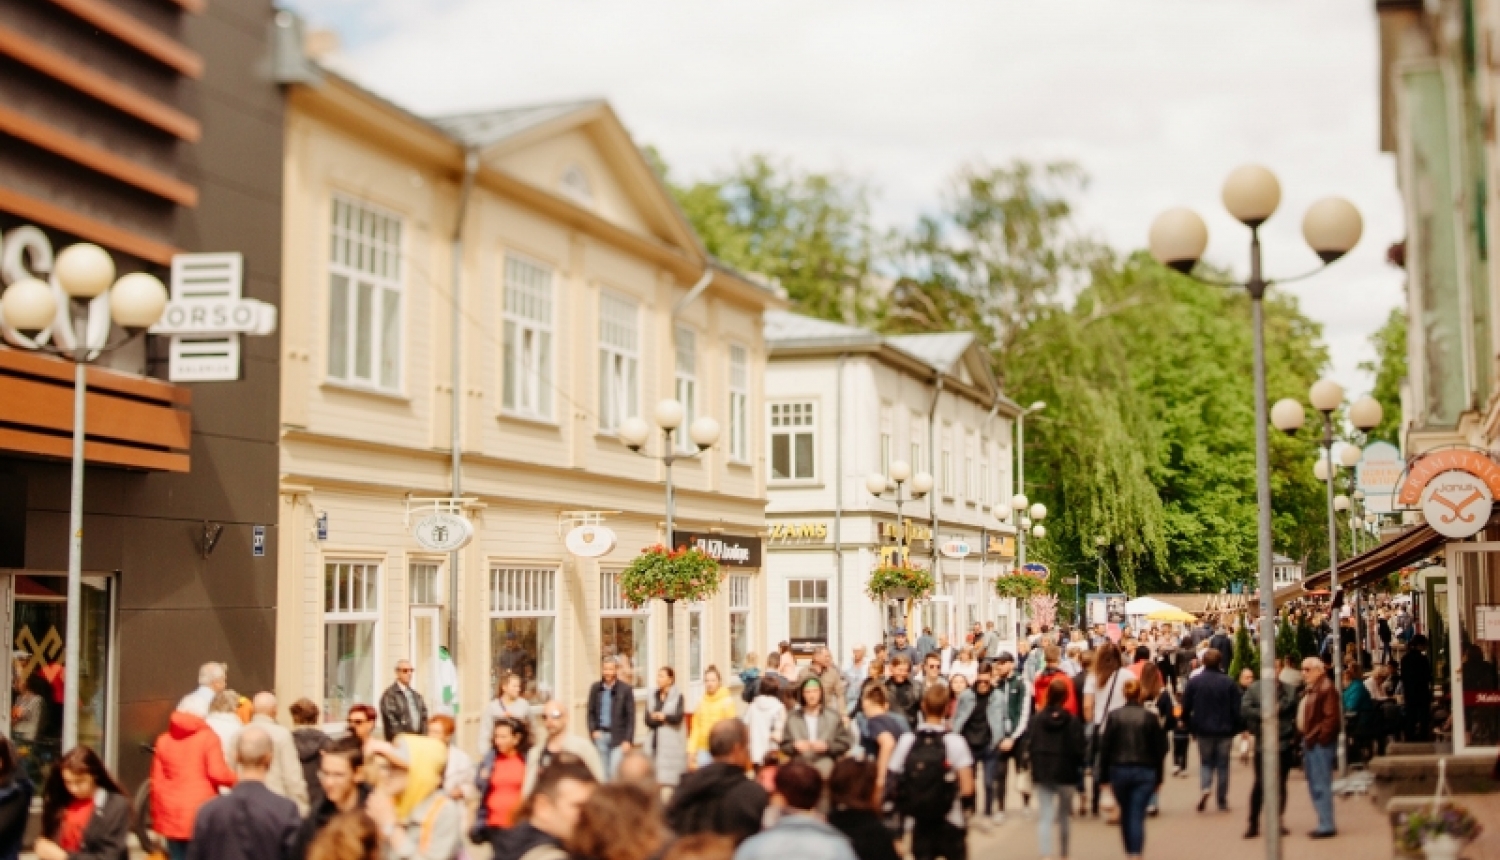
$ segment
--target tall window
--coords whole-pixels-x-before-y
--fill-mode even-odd
[[[747,350],[743,346],[729,345],[729,454],[732,462],[750,462],[748,425],[749,419],[749,374]]]
[[[618,659],[622,678],[628,678],[635,689],[647,689],[649,679],[649,634],[648,627],[649,611],[646,607],[636,608],[626,602],[618,581],[620,571],[601,571],[600,582],[601,647],[603,656],[613,656]]]
[[[436,605],[441,603],[440,594],[440,565],[432,562],[412,562],[409,566],[409,588],[408,603],[416,605]]]
[[[953,454],[952,448],[953,438],[952,425],[945,423],[942,430],[941,474],[940,478],[942,495],[946,498],[952,498],[955,493],[955,480]]]
[[[332,208],[332,244],[330,262],[330,314],[328,372],[329,379],[396,392],[401,387],[400,364],[402,298],[401,277],[402,222],[397,215],[353,199],[334,197]]]
[[[530,417],[552,418],[553,273],[551,269],[507,253],[504,263],[504,297],[502,406],[506,411]]]
[[[704,616],[702,603],[689,604],[688,611],[689,677],[689,682],[701,682],[703,678],[703,666]]]
[[[771,426],[772,480],[815,479],[815,446],[816,430],[814,404],[810,402],[776,403],[770,405]]]
[[[607,294],[601,294],[600,302],[599,347],[599,418],[601,431],[615,431],[625,419],[638,414],[640,324],[637,306],[634,302]]]
[[[730,575],[729,580],[729,619],[730,674],[737,674],[747,667],[746,660],[750,646],[751,577],[744,575]]]
[[[376,691],[376,628],[379,617],[379,594],[380,564],[331,562],[325,565],[324,638],[324,714],[328,722],[345,720],[349,706],[358,703],[374,703]]]
[[[993,496],[990,487],[991,482],[989,464],[987,460],[981,458],[978,468],[978,491],[979,495],[978,504],[982,507],[990,506],[990,501]],[[988,450],[988,445],[981,445],[981,453]]]
[[[796,579],[788,581],[788,635],[793,643],[813,643],[826,644],[828,637],[828,581],[824,579]]]
[[[491,567],[489,587],[491,679],[490,690],[495,691],[504,677],[513,673],[522,678],[523,696],[535,703],[544,702],[553,697],[556,689],[556,617],[555,570],[542,568]]]
[[[964,487],[963,492],[966,501],[971,504],[975,503],[982,495],[980,484],[976,470],[975,449],[976,443],[973,434],[965,433]]]
[[[678,326],[675,330],[675,387],[676,399],[682,404],[684,412],[683,423],[675,435],[679,451],[691,453],[697,449],[688,431],[697,414],[696,361],[696,336],[693,330]]]
[[[927,423],[913,415],[910,426],[911,452],[911,464],[914,471],[926,471],[931,473],[934,467],[932,463],[928,461],[924,455],[924,441],[927,437]]]
[[[878,468],[882,475],[889,475],[893,452],[893,407],[888,403],[881,403],[879,417],[879,461]],[[919,467],[913,465],[914,469]]]

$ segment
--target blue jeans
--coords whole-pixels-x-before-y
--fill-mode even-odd
[[[990,815],[997,800],[1001,811],[1004,812],[1004,798],[1007,762],[1001,758],[998,750],[992,747],[984,750],[976,750],[970,747],[975,759],[975,773],[981,783],[984,797],[984,815]]]
[[[1220,809],[1227,809],[1230,766],[1231,737],[1205,737],[1199,736],[1197,740],[1200,762],[1200,790],[1207,793],[1213,786],[1215,773],[1218,773],[1217,802]]]
[[[617,746],[612,746],[609,734],[593,739],[600,758],[600,765],[604,772],[605,780],[613,780],[623,754],[621,748]]]
[[[1304,749],[1303,768],[1311,797],[1318,819],[1317,833],[1331,833],[1336,831],[1334,816],[1332,785],[1332,776],[1335,757],[1335,745],[1308,746]]]
[[[1058,856],[1066,858],[1069,854],[1070,832],[1070,818],[1075,790],[1075,786],[1067,785],[1052,786],[1036,783],[1034,787],[1039,809],[1038,828],[1038,845],[1041,856],[1046,857]],[[1061,852],[1055,855],[1052,849],[1053,829],[1055,825],[1059,832]]]
[[[1120,821],[1126,855],[1137,856],[1143,853],[1147,804],[1156,787],[1156,770],[1142,765],[1121,765],[1110,768],[1110,784],[1120,808]]]

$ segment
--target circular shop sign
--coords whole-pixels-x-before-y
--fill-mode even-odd
[[[1468,472],[1455,470],[1442,473],[1433,478],[1423,492],[1421,509],[1428,524],[1441,535],[1457,539],[1472,536],[1485,527],[1489,520],[1493,504],[1493,495],[1483,479]]]
[[[576,556],[587,558],[594,558],[606,555],[615,548],[617,539],[615,533],[605,525],[580,525],[568,532],[565,538],[565,546],[570,553]]]
[[[413,534],[418,543],[426,550],[446,552],[459,550],[468,545],[474,536],[474,527],[468,519],[452,513],[439,512],[429,514],[418,520],[413,529]]]
[[[1029,562],[1023,566],[1022,572],[1035,578],[1042,579],[1046,579],[1050,577],[1050,570],[1045,564],[1034,562]]]
[[[970,554],[972,550],[969,544],[965,541],[957,539],[951,539],[941,544],[940,551],[943,556],[950,558],[963,558]]]

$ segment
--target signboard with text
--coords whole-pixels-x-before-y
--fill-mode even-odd
[[[1401,476],[1405,469],[1405,463],[1397,447],[1385,442],[1375,442],[1365,447],[1356,471],[1357,488],[1365,493],[1364,505],[1367,511],[1379,514],[1391,513],[1394,509],[1394,498]]]
[[[719,533],[674,531],[672,546],[695,546],[725,567],[760,568],[762,564],[762,540],[757,536],[732,535]]]

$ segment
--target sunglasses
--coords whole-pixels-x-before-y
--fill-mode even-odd
[[[397,674],[409,674],[413,673],[414,669],[409,667],[407,668],[402,668],[397,670]]]
[[[349,725],[354,726],[368,725],[371,722],[366,719],[360,718],[358,719],[350,719],[347,721]]]

